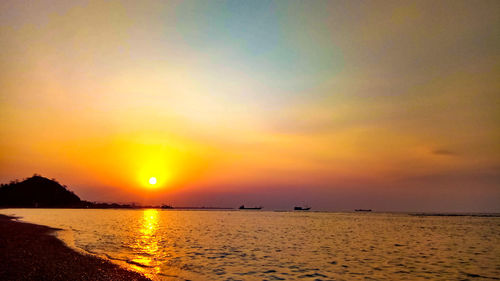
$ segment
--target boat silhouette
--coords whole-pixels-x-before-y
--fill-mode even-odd
[[[238,208],[241,210],[259,210],[263,207],[246,207],[243,205],[242,205]]]
[[[355,209],[355,212],[370,212],[373,210],[369,209]]]
[[[311,210],[310,209],[310,207],[304,207],[296,206],[295,205],[294,210],[301,211]]]

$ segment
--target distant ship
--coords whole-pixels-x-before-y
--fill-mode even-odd
[[[169,205],[162,205],[161,208],[164,209],[174,209],[174,207]]]
[[[296,206],[295,205],[294,210],[301,211],[311,210],[310,209],[310,207],[304,207]]]
[[[238,208],[241,210],[259,210],[263,207],[246,207],[243,205],[242,205]]]
[[[372,209],[355,209],[355,212],[372,212]]]

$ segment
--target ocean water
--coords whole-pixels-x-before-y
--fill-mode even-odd
[[[299,212],[236,211],[122,210],[3,209],[0,213],[21,216],[21,220],[63,229],[55,234],[73,249],[107,258],[125,267],[138,271],[155,280],[489,280],[498,280],[500,276],[500,218],[461,216],[455,217],[413,216],[405,214]]]

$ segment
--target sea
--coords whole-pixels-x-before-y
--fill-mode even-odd
[[[70,247],[80,252],[102,257],[129,269],[140,272],[154,280],[374,280],[500,280],[500,217],[466,216],[427,216],[397,213],[341,213],[301,211],[289,212],[241,210],[223,211],[140,209],[131,210],[61,209],[2,209],[0,213],[20,217],[20,220],[62,229],[53,233]]]

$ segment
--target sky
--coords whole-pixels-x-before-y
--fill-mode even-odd
[[[119,1],[8,1],[0,1],[0,183],[28,177],[35,173],[58,180],[85,200],[183,206],[217,206],[230,207],[260,205],[267,209],[289,209],[297,205],[307,205],[317,210],[342,211],[363,208],[385,211],[500,212],[500,1]],[[158,179],[155,185],[148,184],[151,177]]]

